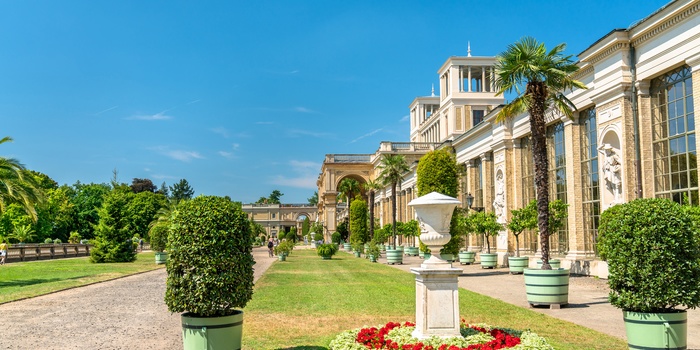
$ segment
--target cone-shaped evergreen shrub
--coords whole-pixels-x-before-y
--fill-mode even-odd
[[[229,315],[234,313],[236,308],[243,308],[252,297],[253,289],[253,272],[252,239],[247,215],[236,205],[226,198],[213,196],[200,196],[181,204],[173,217],[168,239],[167,249],[169,253],[165,301],[170,312],[185,312],[204,317]]]
[[[136,253],[131,239],[132,233],[129,227],[126,209],[129,202],[133,197],[133,194],[128,187],[124,188],[117,187],[107,194],[104,199],[102,206],[98,211],[99,221],[95,229],[95,235],[94,246],[90,252],[90,260],[97,263],[112,262],[133,262],[136,258]]]

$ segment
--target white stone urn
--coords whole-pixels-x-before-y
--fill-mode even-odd
[[[447,267],[451,267],[451,264],[440,257],[440,249],[451,239],[450,230],[450,224],[453,212],[456,206],[461,202],[455,198],[444,195],[437,192],[432,192],[428,194],[412,200],[408,205],[414,208],[416,213],[416,218],[419,223],[421,233],[420,239],[431,251],[431,257],[420,266],[426,269],[439,269]]]

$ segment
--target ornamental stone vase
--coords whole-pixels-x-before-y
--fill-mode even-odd
[[[451,267],[451,264],[440,257],[440,249],[451,239],[450,230],[450,223],[453,212],[456,206],[460,204],[459,200],[436,192],[432,192],[424,196],[412,200],[408,205],[415,209],[416,215],[420,228],[420,240],[431,250],[431,257],[421,265],[424,268],[442,268]]]

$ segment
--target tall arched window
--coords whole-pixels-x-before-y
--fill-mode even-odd
[[[549,182],[550,187],[549,196],[550,201],[558,199],[563,201],[564,203],[568,203],[567,198],[566,163],[566,154],[564,138],[564,124],[560,122],[547,128],[547,138],[549,165]],[[566,254],[568,251],[568,225],[565,226],[556,232],[550,232],[550,241],[551,251],[560,254]]]
[[[685,66],[652,80],[651,84],[652,120],[652,135],[654,170],[654,187],[655,197],[668,198],[680,203],[687,202],[694,205],[700,204],[698,197],[698,183],[694,111],[691,72],[690,67]]]
[[[581,176],[582,190],[583,220],[584,248],[586,254],[596,254],[597,232],[600,214],[600,198],[598,166],[598,153],[596,113],[595,108],[590,108],[580,112],[581,142]]]

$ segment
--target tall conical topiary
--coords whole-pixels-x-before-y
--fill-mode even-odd
[[[136,258],[136,253],[131,239],[133,235],[129,227],[129,219],[127,213],[127,206],[134,195],[131,191],[129,187],[116,187],[106,195],[101,207],[98,211],[99,221],[95,229],[95,242],[90,254],[90,258],[91,262],[101,263],[122,262],[133,262]]]

